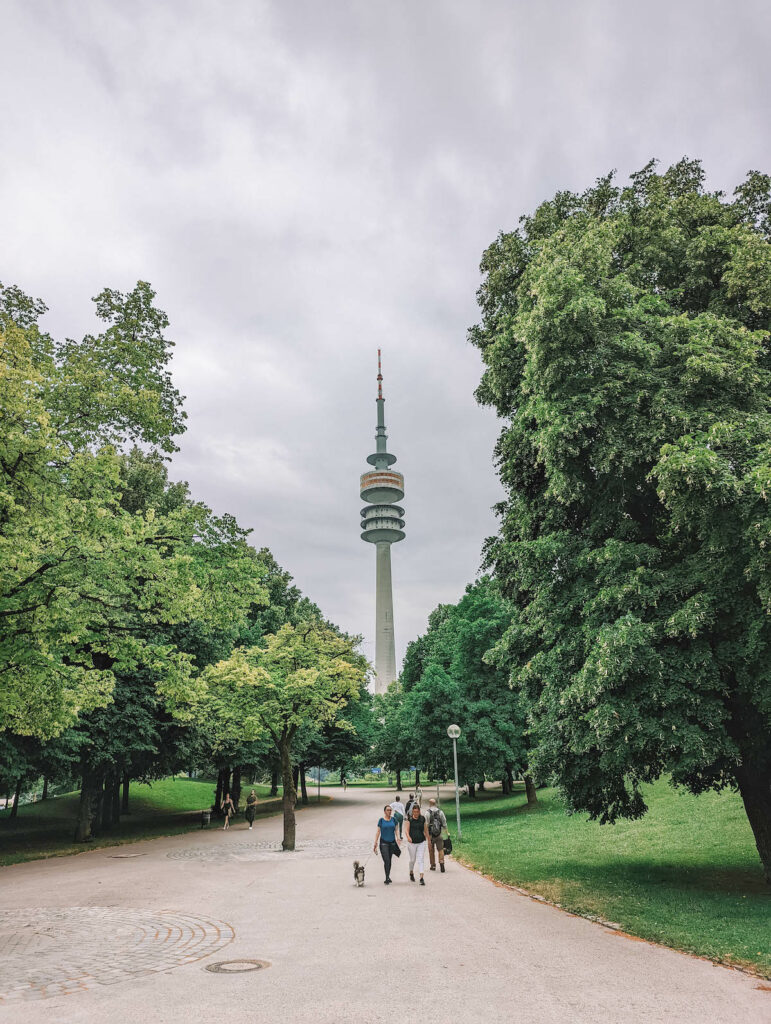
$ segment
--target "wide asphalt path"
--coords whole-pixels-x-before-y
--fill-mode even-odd
[[[557,1024],[649,1024],[767,1024],[771,1019],[771,991],[754,978],[630,938],[507,890],[450,861],[446,874],[428,872],[425,888],[409,882],[405,855],[394,869],[395,885],[384,886],[380,860],[370,856],[363,889],[353,885],[352,860],[368,858],[385,793],[366,789],[332,790],[333,801],[298,812],[298,853],[286,854],[268,848],[281,837],[281,817],[258,821],[250,833],[241,820],[230,831],[212,830],[0,869],[0,1023],[93,1024],[225,1022],[229,1024],[382,1024],[405,1018],[430,1024]],[[239,959],[264,961],[271,966],[238,974],[212,973],[205,967]]]

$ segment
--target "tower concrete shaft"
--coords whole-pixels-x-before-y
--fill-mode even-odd
[[[375,468],[361,476],[360,493],[362,500],[370,504],[361,511],[362,540],[376,545],[376,608],[375,693],[383,693],[397,677],[395,646],[390,545],[404,539],[404,509],[392,502],[401,500],[405,494],[403,476],[390,468],[397,458],[387,451],[387,436],[385,428],[384,401],[382,390],[381,353],[378,349],[378,375],[376,451],[366,459]]]
[[[391,546],[389,542],[377,542],[376,547],[376,651],[375,660],[376,682],[376,693],[382,693],[397,676],[395,648],[391,564]]]

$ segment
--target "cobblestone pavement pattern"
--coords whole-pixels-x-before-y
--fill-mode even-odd
[[[297,815],[298,852],[280,852],[282,817],[259,819],[251,832],[240,819],[227,831],[214,829],[66,857],[0,868],[0,1024],[276,1024],[394,1024],[409,997],[409,1016],[434,1024],[737,1024],[767,1024],[771,1018],[771,994],[754,978],[627,937],[498,886],[448,860],[447,873],[427,872],[425,888],[409,882],[406,855],[393,865],[393,885],[384,887],[382,863],[372,850],[376,823],[392,790],[331,790],[333,802],[304,808]],[[271,966],[257,971],[213,973],[203,969],[218,961],[263,960]],[[366,861],[366,885],[357,888],[352,877],[352,860]]]
[[[273,860],[284,855],[281,842],[253,841],[246,839],[227,843],[227,846],[188,847],[168,852],[167,857],[173,860],[198,860],[222,862],[234,860]],[[308,840],[297,844],[292,856],[299,861],[310,858],[337,858],[343,856],[355,857],[362,853],[362,842],[353,840]]]
[[[161,972],[208,957],[233,940],[233,929],[224,923],[166,911],[147,911],[102,907],[73,907],[63,909],[39,908],[0,912],[0,1003],[23,999],[33,1000],[85,990],[94,985],[110,985],[151,973]]]

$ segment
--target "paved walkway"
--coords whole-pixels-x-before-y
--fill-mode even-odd
[[[626,937],[495,886],[450,861],[447,874],[428,873],[425,889],[409,883],[405,857],[395,865],[395,885],[384,887],[380,860],[369,859],[365,888],[353,886],[351,861],[368,855],[384,794],[373,790],[335,791],[334,804],[308,808],[298,815],[298,853],[279,853],[281,818],[258,821],[251,833],[240,821],[230,832],[210,831],[0,869],[0,1022],[166,1024],[222,1021],[228,1024],[392,1024],[409,1009],[410,1019],[435,1024],[553,1024],[650,1024],[766,1024],[771,1018],[771,992],[760,990],[756,979]],[[240,958],[267,961],[271,967],[236,975],[206,971],[205,966]]]

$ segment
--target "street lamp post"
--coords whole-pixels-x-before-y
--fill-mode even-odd
[[[447,735],[452,739],[453,745],[454,770],[455,776],[455,796],[456,808],[457,836],[459,842],[462,838],[461,833],[458,776],[457,747],[457,739],[461,734],[461,728],[456,724],[451,724],[447,729]]]

